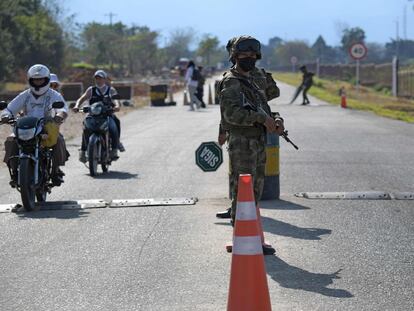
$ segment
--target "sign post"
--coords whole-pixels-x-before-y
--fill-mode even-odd
[[[292,71],[294,74],[295,70],[295,65],[297,64],[298,60],[299,59],[295,56],[292,56],[290,60],[290,61],[292,65]]]
[[[362,43],[354,43],[350,48],[349,52],[351,57],[355,60],[356,60],[356,90],[357,94],[359,93],[360,77],[360,60],[366,57],[368,51],[366,46]]]
[[[195,153],[195,159],[197,166],[201,168],[205,172],[216,171],[220,166],[223,162],[223,158],[222,149],[216,142],[203,142],[197,149]]]

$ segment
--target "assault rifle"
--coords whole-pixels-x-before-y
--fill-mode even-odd
[[[298,146],[293,143],[288,136],[288,131],[286,130],[279,136],[281,136],[297,150],[299,149]],[[280,115],[278,113],[272,112],[272,116],[274,119],[279,118],[280,118]]]

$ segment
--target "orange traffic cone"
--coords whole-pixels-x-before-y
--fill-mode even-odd
[[[347,108],[346,96],[344,95],[342,96],[341,97],[341,107],[343,108]]]
[[[231,267],[230,286],[229,291],[227,311],[267,311],[271,310],[271,306],[266,274],[261,237],[259,230],[256,207],[253,192],[252,179],[251,175],[240,174],[239,178],[238,189],[238,199],[233,241],[233,251]]]
[[[208,105],[213,105],[212,95],[211,86],[209,83],[208,88]]]
[[[265,241],[260,212],[260,208],[257,204],[256,207],[256,211],[258,228],[261,238],[261,240],[263,248],[263,254],[266,255],[272,255],[276,252],[272,245]],[[231,242],[226,244],[226,251],[229,253],[233,252],[232,251],[233,245]]]

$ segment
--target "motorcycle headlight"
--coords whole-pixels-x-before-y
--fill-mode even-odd
[[[19,129],[21,128],[17,129],[18,139],[26,141],[31,139],[34,138],[36,131],[36,129],[35,128],[23,129]]]
[[[92,105],[90,109],[90,113],[93,115],[100,115],[102,112],[102,106],[100,105],[95,105],[97,106]]]

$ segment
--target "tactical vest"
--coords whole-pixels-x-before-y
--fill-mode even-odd
[[[110,93],[111,91],[111,87],[108,86],[106,91],[105,94],[102,94],[100,90],[97,86],[93,86],[92,89],[92,93],[91,97],[89,101],[90,105],[91,105],[97,102],[103,102],[103,103],[108,105],[112,105],[112,101]]]
[[[240,75],[232,70],[228,71],[223,74],[223,78],[218,85],[217,90],[217,95],[219,95],[223,88],[223,82],[228,79],[236,79],[239,81],[241,90],[240,99],[240,105],[247,110],[252,109],[250,110],[258,111],[258,109],[262,109],[268,116],[271,116],[271,110],[267,103],[267,98],[266,89],[267,87],[266,74],[264,70],[256,69],[250,75],[250,79]],[[260,135],[265,133],[265,127],[261,124],[257,124],[254,126],[249,127],[243,126],[235,126],[227,123],[223,117],[223,106],[220,102],[221,116],[220,131],[240,132],[247,136],[251,135],[255,136]],[[218,96],[219,100],[220,96]]]

